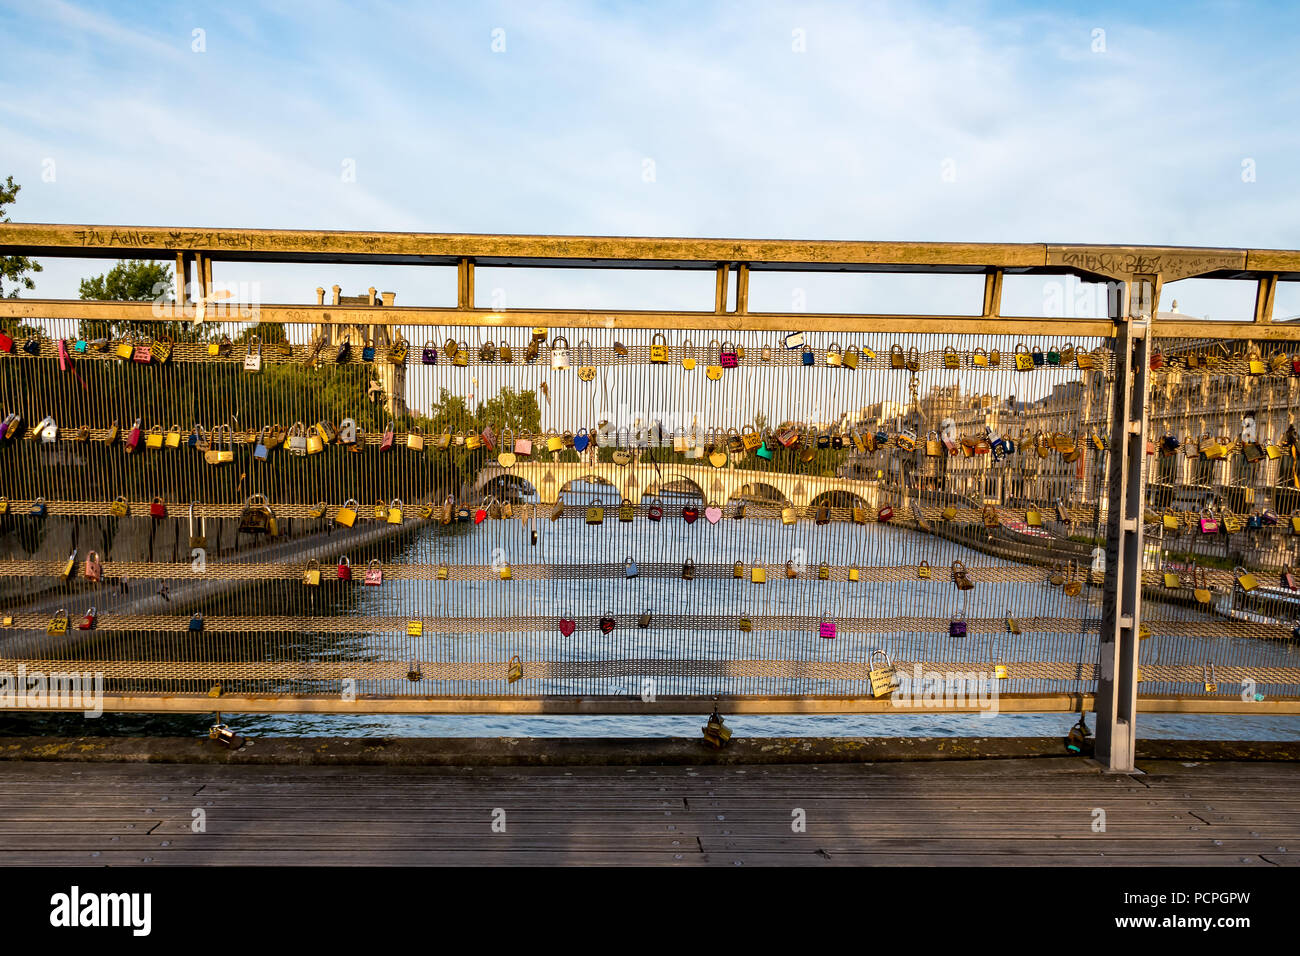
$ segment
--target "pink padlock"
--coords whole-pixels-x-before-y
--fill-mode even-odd
[[[836,636],[836,626],[834,622],[823,615],[820,622],[819,629],[819,637],[827,639],[834,639]]]
[[[380,586],[382,583],[382,564],[378,559],[374,559],[369,562],[363,583],[367,586]]]
[[[1203,511],[1200,520],[1200,529],[1202,533],[1210,534],[1217,533],[1219,529],[1219,524],[1218,519],[1210,515],[1208,511]]]
[[[519,437],[515,440],[514,447],[514,454],[524,456],[530,456],[532,452],[532,439],[525,437]]]

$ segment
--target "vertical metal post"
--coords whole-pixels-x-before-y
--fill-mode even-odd
[[[468,310],[475,308],[474,275],[474,261],[468,258],[460,258],[458,262],[458,280],[457,309]]]
[[[731,266],[727,264],[720,264],[716,271],[715,294],[715,314],[723,314],[727,311],[728,289],[728,276]]]
[[[734,311],[738,314],[746,314],[748,310],[749,288],[749,267],[747,263],[740,263],[737,267],[737,283],[736,306]]]
[[[1145,497],[1145,452],[1147,436],[1147,379],[1150,323],[1154,312],[1155,277],[1133,276],[1131,283],[1119,284],[1111,309],[1115,325],[1115,368],[1111,415],[1111,452],[1109,461],[1106,556],[1100,647],[1100,668],[1095,705],[1097,722],[1095,757],[1114,772],[1134,771],[1137,699],[1137,675],[1143,556],[1143,505]]]

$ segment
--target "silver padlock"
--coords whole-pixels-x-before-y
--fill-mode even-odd
[[[553,341],[551,351],[551,364],[553,369],[560,370],[565,370],[570,367],[569,344],[564,336],[557,336]],[[563,342],[563,348],[559,345]]]
[[[633,578],[638,576],[638,567],[635,561],[629,556],[625,559],[625,578]]]
[[[39,422],[35,431],[39,436],[42,443],[50,444],[58,441],[58,427],[52,416],[48,416]]]
[[[246,354],[243,365],[244,371],[255,372],[261,371],[262,365],[261,342],[259,336],[252,336],[249,340]]]

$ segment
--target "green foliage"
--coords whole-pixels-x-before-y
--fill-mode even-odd
[[[540,411],[535,390],[519,391],[506,387],[495,397],[481,404],[477,410],[471,410],[463,397],[441,389],[433,415],[419,417],[414,423],[423,429],[428,439],[426,446],[427,454],[448,457],[461,483],[470,482],[493,454],[483,447],[472,450],[463,445],[452,444],[445,452],[436,449],[436,438],[449,431],[451,435],[480,433],[489,425],[499,438],[507,428],[516,435],[525,432],[532,434],[540,430]]]
[[[32,291],[35,287],[35,282],[26,274],[43,272],[42,266],[30,258],[22,256],[0,256],[0,297],[17,298],[21,289]],[[14,183],[12,176],[8,176],[4,182],[0,184],[0,222],[10,222],[5,207],[14,203],[21,186]],[[5,292],[5,280],[13,284],[13,288]]]
[[[81,280],[78,296],[84,300],[117,301],[150,301],[169,307],[175,304],[172,270],[167,264],[142,260],[125,260],[118,263],[107,273]],[[176,342],[201,342],[206,340],[207,334],[184,321],[160,323],[155,321],[101,320],[81,320],[78,329],[79,337],[88,341],[129,337],[164,337]]]

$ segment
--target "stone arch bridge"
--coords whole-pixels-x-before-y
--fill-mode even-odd
[[[611,485],[625,498],[638,505],[643,496],[654,496],[667,486],[682,482],[697,486],[705,500],[725,504],[736,496],[759,494],[770,498],[773,490],[784,501],[798,507],[805,507],[827,492],[843,492],[859,498],[869,507],[878,507],[880,499],[879,483],[867,480],[741,469],[732,467],[715,468],[709,464],[670,463],[658,464],[637,460],[623,466],[608,462],[559,463],[540,461],[520,461],[508,469],[494,463],[481,468],[473,486],[477,494],[485,494],[491,484],[502,478],[526,483],[536,490],[541,503],[552,504],[571,483],[586,479]]]

